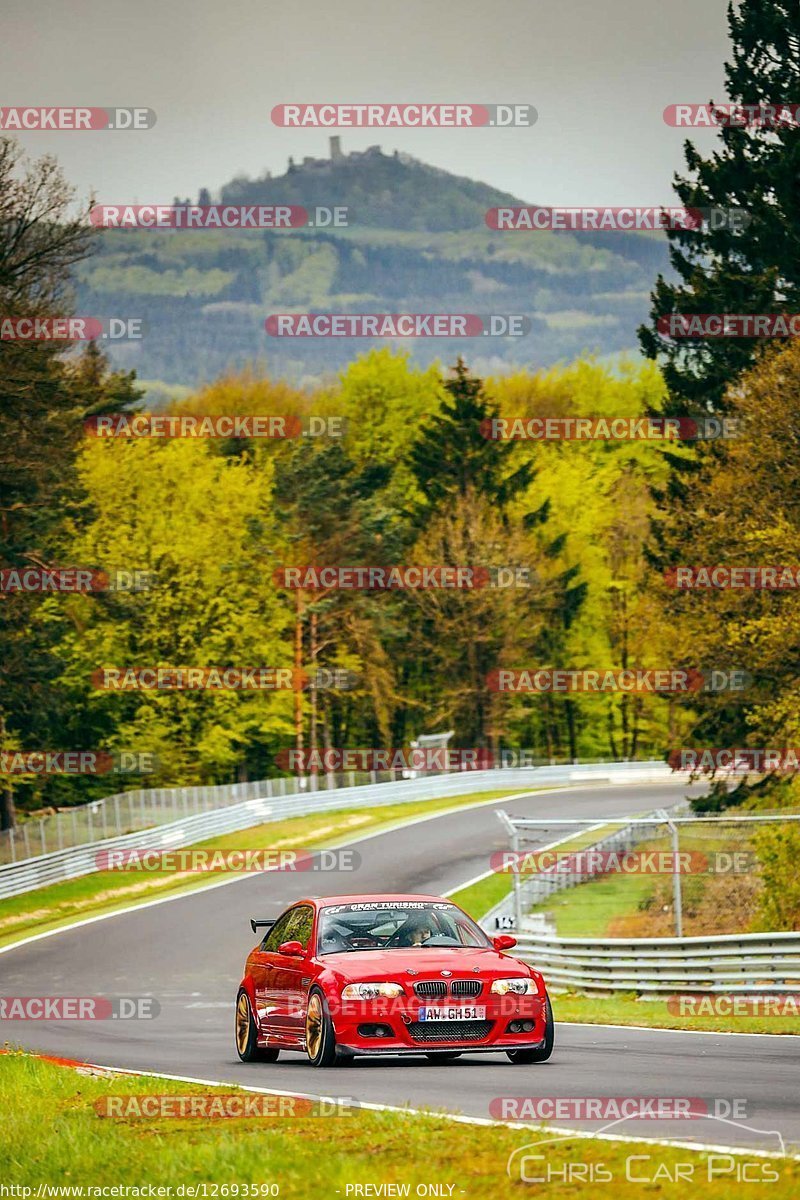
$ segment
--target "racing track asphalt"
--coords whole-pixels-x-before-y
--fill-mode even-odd
[[[420,1058],[360,1059],[348,1068],[318,1072],[299,1054],[284,1054],[276,1064],[240,1064],[233,1041],[234,1000],[246,955],[254,942],[249,916],[274,917],[290,902],[304,895],[385,892],[444,893],[488,870],[488,854],[509,844],[494,811],[504,806],[517,815],[553,818],[553,825],[542,831],[541,845],[559,836],[558,817],[608,817],[673,806],[687,794],[686,784],[622,785],[590,784],[467,808],[352,841],[362,860],[356,873],[264,873],[70,929],[0,953],[0,990],[4,996],[156,996],[162,1009],[156,1020],[31,1022],[0,1020],[0,1039],[47,1053],[99,1064],[314,1095],[339,1095],[377,1104],[438,1108],[487,1119],[492,1098],[504,1096],[565,1097],[627,1096],[716,1098],[746,1101],[744,1124],[763,1133],[715,1120],[627,1121],[613,1133],[779,1150],[778,1130],[788,1144],[800,1145],[800,1037],[739,1036],[582,1025],[558,1025],[558,997],[554,997],[557,1048],[548,1064],[514,1067],[504,1055],[466,1055],[454,1063],[437,1065]],[[601,1130],[603,1122],[552,1122],[569,1129]]]

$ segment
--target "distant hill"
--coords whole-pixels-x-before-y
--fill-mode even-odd
[[[144,317],[145,339],[109,347],[117,364],[135,368],[142,379],[189,386],[254,361],[273,374],[304,382],[336,370],[372,344],[364,339],[275,339],[264,333],[264,318],[273,311],[522,313],[531,319],[531,332],[522,338],[401,340],[419,362],[452,361],[460,351],[477,370],[503,371],[519,365],[543,366],[587,352],[605,355],[636,348],[635,326],[647,317],[649,291],[658,272],[668,273],[666,241],[662,236],[615,233],[493,232],[485,226],[485,211],[492,206],[527,203],[489,186],[427,165],[404,154],[385,154],[377,147],[344,156],[332,138],[332,158],[291,161],[283,176],[231,180],[216,196],[201,188],[196,203],[347,205],[350,223],[347,229],[170,232],[104,231],[95,255],[79,269],[79,311],[92,315]]]

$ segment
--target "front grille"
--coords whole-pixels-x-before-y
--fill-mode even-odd
[[[414,992],[419,996],[428,997],[434,996],[439,997],[445,996],[447,992],[447,984],[443,981],[422,981],[413,984]]]
[[[476,996],[480,994],[482,989],[482,982],[478,979],[465,979],[461,980],[454,980],[451,984],[451,994],[455,996]]]
[[[489,1033],[494,1023],[488,1019],[482,1021],[448,1021],[426,1022],[412,1022],[407,1027],[409,1034],[415,1041],[422,1042],[455,1041],[464,1042],[482,1041]]]

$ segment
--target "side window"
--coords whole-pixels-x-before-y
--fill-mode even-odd
[[[314,913],[313,908],[308,908],[304,906],[297,911],[297,922],[290,934],[299,941],[304,951],[308,949],[308,942],[311,941],[311,932],[314,921]]]
[[[281,940],[284,941],[295,940],[300,942],[304,949],[307,949],[311,934],[313,922],[313,910],[307,906],[301,906],[291,911],[290,920],[285,935]]]
[[[280,944],[289,939],[284,935],[294,914],[294,910],[289,910],[280,917],[272,927],[262,943],[260,950],[268,952],[276,952]]]

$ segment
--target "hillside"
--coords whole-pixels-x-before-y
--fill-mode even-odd
[[[666,242],[661,236],[618,233],[497,233],[486,228],[483,214],[493,205],[526,203],[487,185],[453,175],[401,154],[383,154],[378,147],[344,156],[334,143],[332,158],[291,161],[285,175],[233,180],[213,196],[201,188],[197,203],[347,205],[348,229],[200,232],[103,231],[95,254],[80,270],[78,300],[81,313],[145,318],[144,340],[113,346],[114,362],[135,369],[143,380],[190,385],[253,361],[295,381],[317,378],[338,368],[371,344],[365,339],[274,339],[264,333],[264,317],[275,311],[523,313],[531,320],[531,331],[522,338],[404,340],[418,361],[451,360],[461,351],[480,370],[504,371],[516,365],[546,365],[587,352],[605,355],[636,348],[635,326],[647,316],[649,291],[658,271],[667,272]]]

